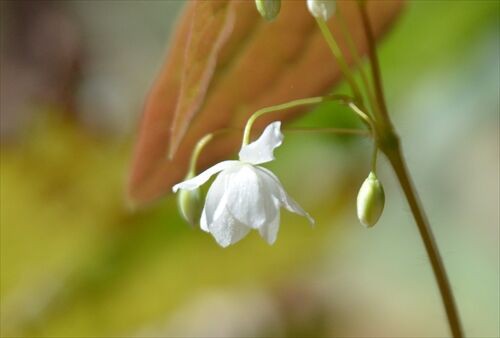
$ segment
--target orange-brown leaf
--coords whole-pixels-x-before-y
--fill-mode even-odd
[[[136,146],[129,183],[129,198],[136,206],[152,201],[168,192],[173,184],[183,179],[193,147],[202,136],[217,129],[229,127],[242,128],[250,115],[257,109],[299,98],[325,94],[342,76],[313,19],[307,11],[305,1],[283,1],[281,11],[277,19],[269,23],[260,18],[252,1],[191,1],[180,18],[167,60],[147,100]],[[370,1],[368,7],[375,35],[380,37],[399,14],[402,7],[402,0]],[[202,155],[199,162],[201,168],[225,157],[238,148],[242,135],[228,135],[215,140]],[[354,1],[341,1],[339,6],[361,54],[367,50],[359,15]],[[255,127],[260,128],[271,119],[289,120],[303,110],[296,109],[264,118]],[[328,23],[340,45],[344,46],[335,18]]]
[[[172,122],[169,149],[170,157],[174,154],[188,128],[189,124],[202,103],[211,80],[216,68],[218,53],[227,40],[233,28],[234,20],[234,11],[227,1],[201,1],[193,3],[192,18],[185,48],[183,68],[178,99]]]

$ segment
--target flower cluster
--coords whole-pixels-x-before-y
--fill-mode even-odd
[[[274,122],[267,126],[260,137],[256,141],[249,143],[250,131],[255,119],[263,114],[300,105],[320,103],[329,98],[325,96],[294,100],[277,106],[262,108],[250,117],[245,128],[242,147],[239,153],[239,160],[223,161],[195,176],[195,162],[200,150],[207,141],[212,138],[213,134],[206,135],[198,144],[193,153],[190,169],[184,181],[175,185],[173,191],[180,191],[178,196],[179,208],[183,217],[191,224],[200,224],[201,229],[212,234],[215,239],[221,246],[226,247],[239,241],[255,228],[269,244],[273,244],[276,240],[280,222],[280,208],[284,207],[290,211],[306,217],[313,224],[314,220],[287,194],[278,178],[270,171],[260,165],[274,160],[274,149],[280,146],[283,140],[280,122]],[[306,0],[307,8],[316,21],[325,39],[353,90],[354,98],[343,96],[337,96],[337,100],[346,104],[369,126],[371,136],[376,140],[373,119],[355,104],[360,97],[359,92],[346,63],[326,24],[335,11],[336,0]],[[385,201],[384,190],[375,173],[377,148],[375,146],[372,161],[372,171],[362,185],[357,198],[357,214],[360,221],[365,227],[371,227],[376,224],[382,213]],[[265,19],[272,20],[278,16],[281,6],[281,0],[255,0],[256,8]],[[218,174],[208,191],[202,212],[199,187]]]

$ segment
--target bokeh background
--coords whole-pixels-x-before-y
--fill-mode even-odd
[[[162,62],[168,38],[182,1],[1,1],[1,29],[0,282],[0,335],[57,337],[262,336],[344,336],[439,337],[448,335],[445,317],[427,258],[402,193],[386,161],[381,159],[379,176],[386,188],[386,210],[376,227],[368,231],[358,223],[355,213],[356,192],[369,170],[369,141],[332,135],[288,134],[284,144],[277,152],[278,161],[268,166],[279,175],[287,189],[316,219],[317,225],[312,229],[303,218],[285,214],[277,243],[270,247],[254,233],[230,249],[221,249],[210,236],[185,224],[179,217],[173,195],[147,209],[132,213],[125,205],[124,188],[142,104]],[[409,166],[439,242],[468,337],[499,337],[499,59],[499,1],[410,1],[402,18],[379,47],[388,103],[402,138]],[[347,112],[336,106],[321,106],[292,124],[296,126],[338,126],[354,123]]]

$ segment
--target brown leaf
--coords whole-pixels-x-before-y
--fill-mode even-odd
[[[170,157],[174,154],[187,130],[190,122],[202,104],[209,85],[216,68],[219,51],[228,38],[232,30],[234,22],[234,11],[227,1],[202,1],[193,3],[192,18],[185,48],[183,69],[178,99],[172,122],[169,151]]]
[[[200,138],[207,133],[226,127],[243,128],[248,117],[259,108],[301,98],[325,94],[341,77],[340,71],[307,9],[305,1],[284,1],[278,18],[271,24],[260,18],[253,1],[194,1],[189,3],[180,19],[166,63],[147,100],[136,146],[129,184],[129,199],[136,206],[152,201],[170,191],[172,185],[183,179],[193,147]],[[374,31],[377,37],[383,34],[401,11],[402,0],[370,1],[368,7]],[[233,133],[212,142],[199,159],[200,169],[236,151],[241,140],[241,133]],[[354,1],[341,1],[339,5],[349,29],[361,53],[367,51],[359,14]],[[295,109],[260,119],[255,127],[256,131],[271,120],[288,120],[304,110]],[[335,17],[328,24],[344,50],[344,45]]]

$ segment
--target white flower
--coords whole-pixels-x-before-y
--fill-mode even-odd
[[[200,223],[201,229],[212,234],[218,243],[224,247],[237,242],[241,239],[252,229],[257,229],[262,237],[270,244],[274,243],[276,239],[280,221],[280,207],[284,207],[290,211],[306,217],[311,223],[315,223],[310,215],[306,212],[285,192],[279,179],[270,171],[257,165],[274,160],[273,150],[282,144],[283,136],[280,129],[281,122],[272,122],[264,131],[258,140],[242,147],[239,153],[239,160],[225,161],[218,163],[195,177],[175,185],[173,189],[174,193],[179,189],[191,190],[197,188],[209,180],[212,175],[219,173],[208,191]]]

